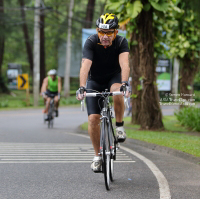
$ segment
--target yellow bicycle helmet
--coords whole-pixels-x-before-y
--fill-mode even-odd
[[[97,27],[103,29],[117,29],[118,27],[118,19],[116,15],[111,13],[107,13],[103,15],[102,14],[98,20],[97,18],[96,25]]]

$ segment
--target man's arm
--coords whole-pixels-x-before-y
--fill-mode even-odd
[[[61,82],[61,78],[59,76],[58,79],[58,93],[61,93],[62,86]]]
[[[84,87],[86,86],[86,82],[88,77],[88,74],[92,64],[92,61],[88,59],[84,58],[82,60],[82,65],[80,71],[80,87]]]
[[[123,52],[125,53],[121,53],[119,56],[119,62],[121,69],[121,75],[122,81],[128,81],[130,70],[129,64],[129,60],[128,55],[129,57],[129,52]]]
[[[44,92],[46,92],[46,89],[48,85],[48,77],[46,77],[45,79],[44,77],[43,83],[41,89],[41,94]]]

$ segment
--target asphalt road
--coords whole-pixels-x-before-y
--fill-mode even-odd
[[[200,167],[182,159],[145,148],[138,145],[134,145],[130,141],[126,141],[118,152],[117,160],[115,163],[115,181],[112,183],[110,192],[105,190],[103,174],[96,174],[91,171],[90,166],[94,153],[89,137],[85,134],[77,134],[77,127],[88,119],[86,112],[81,112],[79,108],[60,108],[60,117],[55,119],[54,129],[48,129],[46,124],[43,123],[42,109],[6,111],[0,111],[0,199],[64,199],[73,198],[75,199],[84,198],[88,199],[93,198],[134,199],[167,199],[171,198],[176,199],[199,199],[200,193]],[[174,110],[172,106],[167,109],[162,111],[164,115],[172,114]]]

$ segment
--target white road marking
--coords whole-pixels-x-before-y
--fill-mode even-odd
[[[35,163],[33,164],[38,163],[38,164],[45,163],[68,163],[66,164],[71,163],[91,163],[91,160],[86,161],[86,160],[82,161],[52,161],[54,162],[50,161],[33,161],[35,162],[31,161],[4,161],[0,163],[3,164],[10,164],[10,163],[14,164],[18,164],[23,163],[21,164],[28,163],[30,164]],[[117,161],[114,163],[133,163],[136,161]]]
[[[130,153],[140,159],[148,166],[155,176],[157,180],[159,185],[160,195],[160,199],[171,199],[171,196],[169,186],[167,181],[165,177],[162,173],[153,162],[148,159],[140,154],[132,150],[125,147],[120,147],[124,150]]]
[[[90,162],[91,163],[94,156],[94,152],[93,148],[91,144],[67,144],[49,143],[0,143],[0,164],[3,163],[86,163]],[[121,152],[119,153],[118,154],[117,163],[121,163],[134,162],[131,158],[122,152]]]
[[[144,162],[149,168],[152,172],[156,178],[159,186],[160,195],[160,199],[171,199],[171,195],[168,183],[165,177],[162,173],[153,162],[142,155],[132,150],[122,146],[120,146],[120,148],[126,151],[135,156]],[[89,139],[90,139],[89,136],[76,134],[72,134],[75,135]],[[69,133],[67,134],[71,134],[73,133]]]

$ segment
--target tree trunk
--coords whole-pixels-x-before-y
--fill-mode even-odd
[[[57,39],[55,41],[55,50],[56,48],[54,55],[56,61],[56,65],[58,66],[59,69],[59,52],[58,54],[59,50],[59,43],[60,45],[59,40],[59,32],[58,30],[56,37]],[[58,3],[55,7],[56,13],[55,12],[57,24],[61,23],[59,22],[60,14],[58,14],[59,12],[59,5]]]
[[[0,9],[0,31],[1,29],[0,34],[0,79],[2,75],[2,66],[3,62],[4,48],[4,43],[5,39],[4,34],[5,29],[4,20],[4,9]],[[0,7],[4,8],[3,7],[4,5],[4,1],[2,0],[0,0]]]
[[[69,12],[68,21],[68,32],[67,37],[66,54],[66,66],[65,70],[64,85],[64,95],[65,97],[69,97],[70,95],[70,69],[71,65],[70,67],[71,61],[71,40],[72,24],[73,10],[74,4],[74,0],[70,0]]]
[[[140,80],[141,74],[139,66],[140,66],[139,53],[139,48],[137,43],[138,41],[138,34],[134,31],[131,35],[130,43],[135,42],[135,45],[131,45],[130,48],[130,60],[129,58],[131,71],[132,81],[132,119],[132,123],[135,124],[140,124],[139,119],[139,115],[141,107],[141,97]]]
[[[40,88],[41,88],[43,81],[44,77],[45,79],[46,74],[46,70],[45,55],[45,34],[44,30],[45,24],[45,17],[43,9],[41,12],[40,19]]]
[[[5,42],[5,32],[4,15],[4,8],[3,10],[4,5],[4,1],[2,0],[0,0],[0,7],[3,9],[0,9],[0,92],[6,93],[10,93],[10,92],[3,80],[2,73],[2,68],[3,62]]]
[[[105,7],[107,3],[107,0],[105,0],[105,2],[101,5],[101,9],[100,14],[104,14]]]
[[[23,8],[24,8],[24,0],[18,0],[21,7],[21,14],[23,22],[24,22],[22,26],[24,34],[25,43],[27,52],[28,59],[30,66],[30,72],[32,76],[33,74],[33,51],[31,43],[29,39],[28,26],[27,28],[26,20],[26,16],[25,12]]]
[[[2,66],[3,62],[4,50],[4,45],[5,41],[3,27],[2,26],[2,22],[0,22],[0,27],[1,31],[0,36],[0,78],[2,75]],[[3,0],[0,0],[1,1]]]
[[[2,75],[2,66],[3,62],[4,48],[4,39],[5,41],[3,33],[0,33],[0,78]],[[3,26],[0,25],[1,30],[3,29],[1,27]]]
[[[153,8],[152,8],[147,12],[143,10],[140,15],[138,19],[139,43],[139,57],[140,61],[139,61],[141,73],[143,78],[143,84],[141,100],[141,110],[139,114],[139,119],[141,126],[142,129],[159,129],[164,127],[162,121],[162,115],[160,107],[159,100],[158,92],[156,84],[155,67],[154,58],[154,54],[153,19]],[[143,0],[143,4],[148,3],[148,0]]]
[[[86,19],[85,26],[83,27],[87,28],[91,28],[92,26],[93,17],[94,13],[95,0],[88,0],[87,8],[86,15]]]
[[[181,77],[180,82],[180,98],[185,99],[186,101],[186,106],[188,105],[187,102],[193,102],[193,103],[195,102],[191,100],[194,99],[193,92],[193,88],[194,78],[198,69],[198,60],[194,60],[194,61],[187,57],[184,57],[182,61],[183,65],[180,72]],[[183,108],[184,106],[184,104],[179,106],[181,107],[179,108]]]

